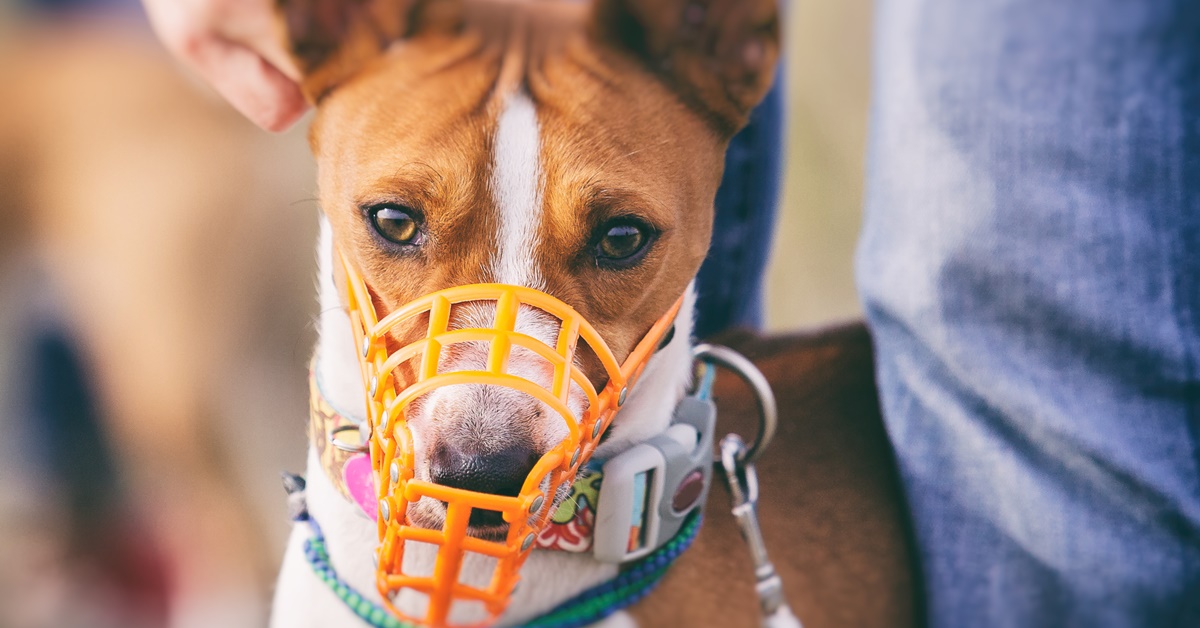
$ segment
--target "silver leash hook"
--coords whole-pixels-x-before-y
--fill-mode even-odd
[[[728,369],[749,385],[755,394],[758,405],[760,422],[758,435],[749,447],[736,433],[727,434],[719,444],[719,467],[723,472],[731,496],[732,506],[731,511],[747,545],[755,567],[756,591],[760,605],[762,628],[802,628],[801,622],[795,617],[786,601],[781,579],[769,557],[757,515],[759,491],[755,462],[774,438],[778,421],[776,400],[769,383],[761,371],[742,355],[726,347],[702,344],[693,349],[695,359]]]
[[[733,501],[732,513],[747,544],[755,567],[756,589],[760,604],[763,628],[802,628],[801,622],[795,617],[786,601],[781,579],[769,557],[757,517],[758,481],[754,465],[747,461],[748,455],[745,444],[737,434],[730,434],[723,438],[719,445],[721,466]]]

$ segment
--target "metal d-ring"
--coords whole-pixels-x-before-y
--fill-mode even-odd
[[[369,437],[365,437],[363,428],[366,424],[364,423],[360,425],[352,424],[340,426],[330,431],[328,435],[328,442],[337,449],[351,453],[363,453],[368,451]],[[360,444],[356,445],[352,445],[341,441],[338,437],[340,434],[349,431],[355,431],[360,433]]]
[[[739,353],[727,347],[704,343],[693,347],[693,355],[695,359],[718,365],[731,371],[746,383],[755,394],[758,403],[760,424],[758,436],[746,448],[742,462],[749,465],[759,458],[773,439],[778,421],[778,411],[775,397],[768,381],[759,369],[748,359]]]

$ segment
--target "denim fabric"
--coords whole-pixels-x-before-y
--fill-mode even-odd
[[[875,79],[865,225],[858,251],[857,279],[877,347],[877,369],[885,415],[914,520],[931,626],[1200,626],[1200,170],[1200,5],[1193,0],[1131,2],[1120,0],[880,0],[876,17]]]
[[[701,338],[731,327],[759,327],[762,321],[763,279],[776,219],[781,170],[784,114],[782,72],[765,99],[752,113],[748,125],[733,138],[726,153],[725,174],[715,200],[716,210],[710,249],[697,277],[697,316],[695,334]]]

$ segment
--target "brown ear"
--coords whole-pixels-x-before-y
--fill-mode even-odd
[[[429,28],[451,30],[459,28],[461,17],[461,0],[277,0],[277,11],[281,18],[285,46],[302,73],[301,87],[307,99],[314,104],[333,89],[359,71],[367,63],[379,55],[390,43]]]
[[[594,35],[602,42],[633,54],[681,95],[688,104],[710,118],[720,131],[731,135],[746,123],[750,110],[764,97],[773,80],[780,49],[780,34],[778,0],[594,0]]]

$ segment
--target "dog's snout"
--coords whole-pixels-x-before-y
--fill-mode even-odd
[[[444,486],[503,496],[517,496],[529,474],[538,460],[538,454],[527,446],[514,445],[493,453],[475,454],[447,446],[439,447],[430,460],[430,473],[432,481]],[[498,525],[503,522],[500,513],[476,510],[471,515],[470,524],[478,526]]]

